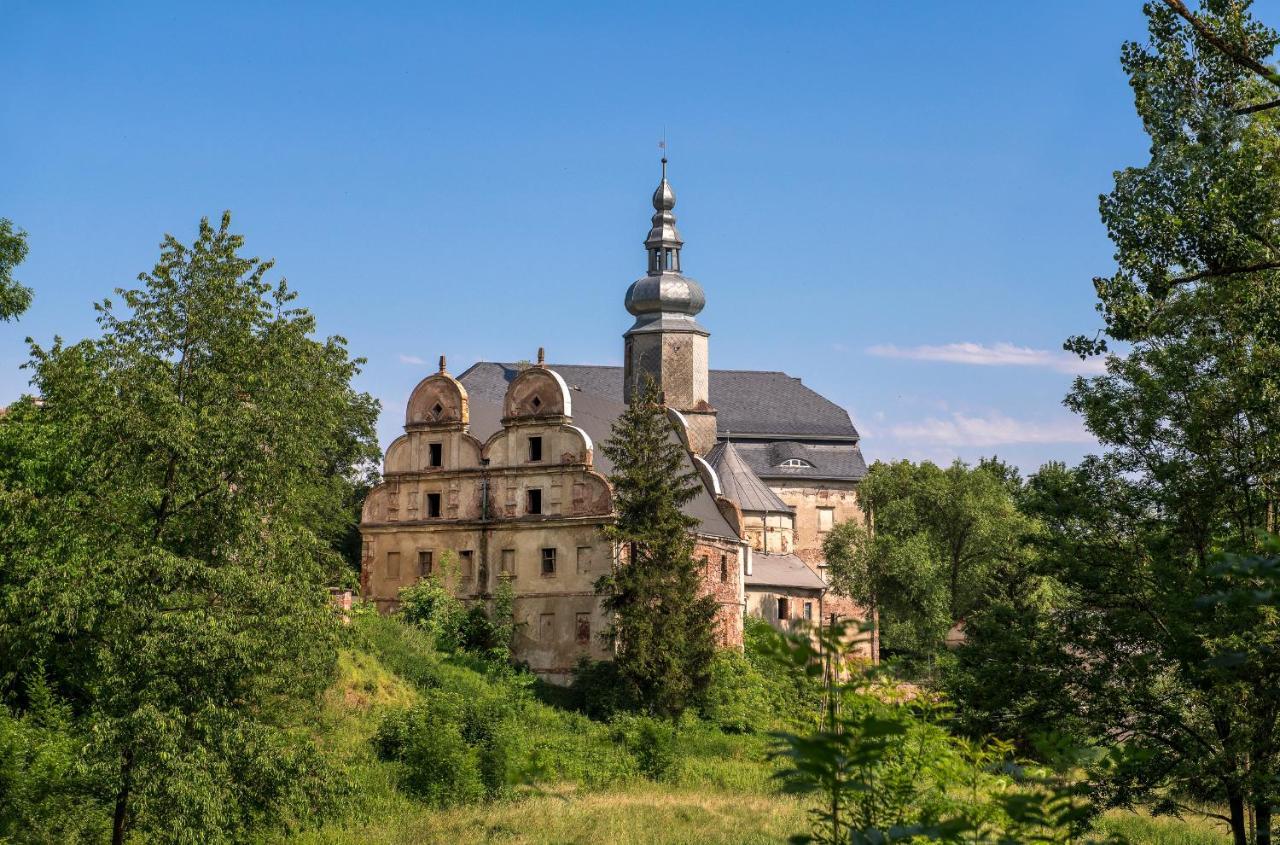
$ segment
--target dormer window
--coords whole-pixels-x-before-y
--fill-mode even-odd
[[[812,468],[812,464],[801,459],[792,458],[784,461],[777,466],[784,468]]]

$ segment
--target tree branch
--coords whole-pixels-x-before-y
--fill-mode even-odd
[[[1215,32],[1202,20],[1190,11],[1182,0],[1164,0],[1165,4],[1177,15],[1187,21],[1202,38],[1220,51],[1223,55],[1240,66],[1256,74],[1280,88],[1280,74],[1267,67],[1239,48],[1230,44]]]
[[[1232,113],[1238,115],[1245,115],[1255,113],[1274,108],[1280,107],[1280,99],[1278,99],[1239,108],[1233,109]]]
[[[1231,268],[1211,269],[1169,280],[1170,286],[1179,285],[1201,280],[1207,278],[1229,276],[1263,271],[1280,269],[1280,260],[1269,260]]]

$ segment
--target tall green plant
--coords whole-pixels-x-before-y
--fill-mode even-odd
[[[68,705],[79,765],[92,774],[80,799],[108,814],[116,844],[137,832],[156,842],[242,836],[251,824],[310,817],[334,784],[311,747],[289,728],[294,711],[325,687],[336,656],[336,625],[325,584],[342,562],[335,542],[349,527],[348,491],[375,452],[376,401],[350,387],[359,367],[340,338],[314,339],[315,321],[284,284],[265,281],[272,264],[240,255],[242,242],[225,214],[219,227],[204,220],[191,246],[167,236],[158,263],[136,289],[119,291],[124,310],[107,300],[97,306],[101,337],[72,345],[32,346],[30,369],[43,403],[25,400],[0,419],[0,689],[23,713],[33,678],[43,675],[52,696]]]
[[[1251,839],[1247,808],[1256,818],[1256,843],[1271,843],[1276,791],[1269,782],[1280,764],[1280,666],[1258,652],[1234,668],[1222,664],[1222,649],[1263,637],[1276,622],[1267,612],[1199,601],[1215,589],[1220,555],[1252,556],[1261,553],[1260,532],[1276,531],[1280,504],[1280,167],[1280,113],[1273,107],[1275,73],[1268,66],[1280,35],[1253,18],[1244,0],[1204,0],[1195,11],[1176,0],[1147,4],[1148,40],[1124,45],[1122,60],[1151,149],[1147,163],[1116,172],[1114,189],[1101,199],[1101,217],[1115,246],[1116,272],[1094,280],[1103,327],[1098,336],[1071,339],[1067,347],[1088,355],[1115,349],[1104,376],[1078,380],[1067,401],[1106,449],[1058,486],[1065,505],[1050,500],[1048,512],[1059,517],[1047,550],[1075,598],[1060,616],[1066,649],[1078,657],[1068,691],[1094,734],[1123,744],[1122,764],[1098,778],[1099,795],[1121,806],[1145,801],[1170,812],[1215,803],[1238,845]]]
[[[789,765],[778,774],[787,790],[816,797],[810,832],[791,837],[797,843],[880,845],[891,842],[1004,843],[1069,843],[1083,838],[1095,813],[1078,785],[1014,764],[1008,743],[957,739],[944,729],[947,706],[926,694],[911,695],[878,680],[879,670],[851,671],[849,656],[857,640],[845,623],[815,631],[774,636],[771,648],[775,660],[826,682],[827,692],[821,725],[810,733],[778,732],[775,754]]]
[[[652,715],[675,718],[698,699],[710,682],[715,646],[716,600],[703,592],[700,571],[693,558],[693,531],[698,522],[680,509],[697,495],[698,478],[673,430],[652,379],[648,382],[613,427],[610,439],[601,448],[615,466],[610,478],[617,516],[605,533],[623,549],[622,562],[596,585],[613,620],[606,634],[614,641],[617,670],[637,702]]]
[[[824,540],[824,552],[836,589],[880,613],[883,645],[894,650],[930,654],[940,649],[948,629],[987,606],[992,591],[1023,565],[1027,553],[1022,540],[1034,527],[1017,507],[1015,493],[1019,485],[1006,466],[992,459],[971,467],[959,461],[944,469],[929,462],[877,462],[860,485],[859,499],[867,525],[852,521],[837,526]]]

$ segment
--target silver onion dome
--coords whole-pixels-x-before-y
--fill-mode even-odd
[[[625,308],[637,318],[636,327],[669,328],[678,323],[701,331],[693,317],[705,307],[705,294],[700,284],[682,274],[680,254],[683,244],[677,229],[673,210],[676,200],[674,192],[666,176],[666,157],[662,161],[662,178],[652,197],[653,208],[652,226],[644,243],[648,254],[648,273],[632,284],[626,293]]]

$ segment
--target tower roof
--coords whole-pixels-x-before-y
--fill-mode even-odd
[[[681,273],[681,251],[683,243],[676,227],[676,219],[673,210],[677,199],[666,175],[667,160],[663,157],[661,181],[652,196],[653,213],[651,228],[644,243],[648,254],[648,272],[631,285],[626,294],[625,307],[637,319],[629,332],[660,331],[682,331],[708,334],[693,318],[705,307],[705,294],[699,283]]]
[[[790,513],[793,509],[782,501],[774,491],[760,479],[742,458],[732,442],[725,441],[716,444],[706,455],[706,460],[715,470],[720,479],[723,495],[735,501],[745,513]]]

